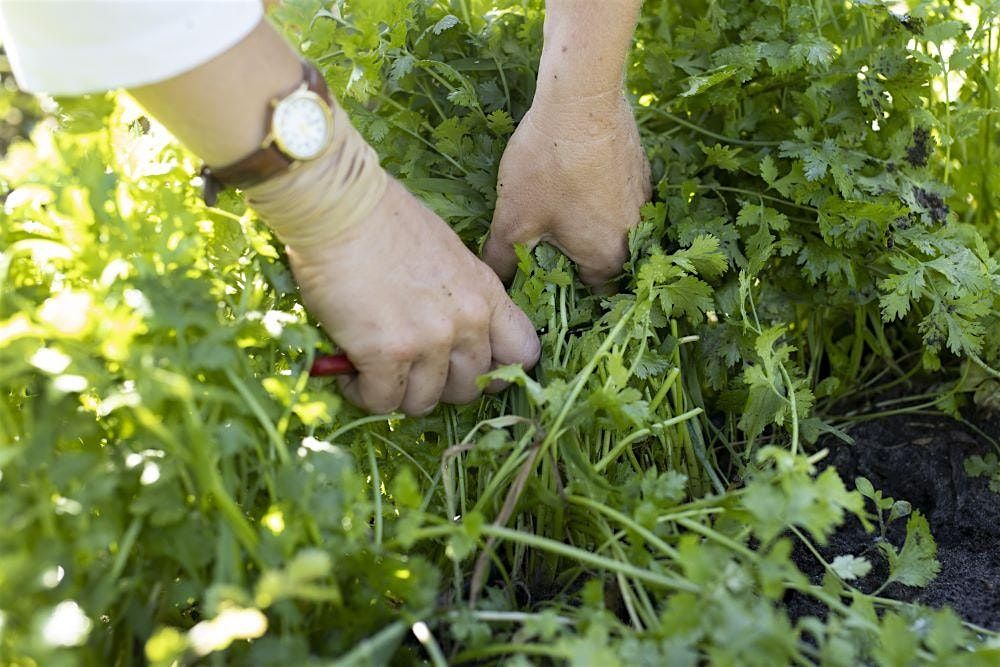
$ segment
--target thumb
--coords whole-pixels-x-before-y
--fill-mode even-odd
[[[527,315],[510,300],[505,292],[493,310],[490,327],[490,340],[494,365],[522,364],[528,370],[537,363],[540,353],[540,342],[533,325]]]
[[[610,282],[620,273],[625,259],[616,257],[615,259],[598,263],[578,263],[578,272],[581,282],[600,293],[603,294],[608,287]]]
[[[629,258],[627,239],[608,233],[593,233],[588,237],[563,235],[566,242],[561,242],[557,245],[577,264],[578,274],[582,282],[602,294],[603,288],[608,288],[608,283],[620,273],[625,262]],[[609,230],[614,228],[609,220],[595,220],[590,229],[601,230]]]
[[[492,268],[495,273],[505,282],[512,279],[517,268],[518,260],[512,241],[508,240],[503,234],[498,232],[497,224],[495,223],[483,248],[483,261]]]
[[[514,247],[514,243],[520,243],[531,249],[539,242],[537,230],[544,227],[544,219],[540,207],[531,205],[531,200],[523,197],[525,189],[518,184],[505,186],[501,180],[497,185],[498,196],[488,238],[483,248],[483,261],[505,282],[511,281],[517,268],[518,260]]]

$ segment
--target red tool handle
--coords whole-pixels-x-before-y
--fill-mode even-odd
[[[352,374],[358,372],[346,355],[342,354],[337,355],[321,355],[316,357],[310,371],[310,376],[315,377],[321,377]]]

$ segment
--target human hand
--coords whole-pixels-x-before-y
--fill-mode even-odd
[[[539,354],[539,341],[528,318],[512,303],[495,274],[469,251],[443,221],[419,203],[379,167],[377,155],[354,128],[342,106],[333,103],[330,141],[323,154],[243,190],[249,203],[285,244],[306,306],[348,355],[358,373],[340,380],[346,398],[372,412],[427,413],[439,402],[469,402],[480,394],[476,379],[496,364],[534,364]],[[273,99],[283,97],[301,83],[302,63],[277,31],[265,21],[240,43],[204,65],[160,83],[134,89],[132,94],[210,165],[230,165],[261,146],[263,112]]]
[[[400,409],[411,415],[427,414],[438,402],[467,403],[479,395],[476,379],[496,365],[519,363],[531,368],[538,359],[539,341],[530,320],[511,302],[498,278],[463,245],[451,229],[394,180],[389,181],[385,194],[367,217],[330,240],[287,249],[289,258],[305,304],[354,364],[358,375],[339,377],[342,392],[352,402],[376,414]]]
[[[578,264],[581,279],[588,284],[599,287],[615,276],[627,258],[627,232],[639,222],[640,208],[651,197],[650,170],[629,102],[617,92],[572,100],[539,95],[513,135],[502,158],[498,178],[498,199],[489,238],[484,249],[484,259],[504,280],[511,278],[518,262],[512,245],[519,242],[531,247],[543,240],[554,244]]]

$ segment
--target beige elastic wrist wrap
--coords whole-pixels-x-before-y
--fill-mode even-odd
[[[388,183],[386,172],[380,167],[377,154],[352,125],[346,113],[338,104],[333,104],[333,139],[324,153],[314,160],[296,165],[288,172],[245,191],[248,202],[276,233],[283,243],[300,251],[334,241],[369,215],[382,198]]]

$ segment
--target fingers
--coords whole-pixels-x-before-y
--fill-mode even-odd
[[[438,402],[462,404],[475,400],[482,392],[477,383],[479,377],[498,365],[521,364],[526,368],[534,367],[540,353],[540,342],[529,318],[503,294],[491,315],[489,334],[470,335],[470,342],[449,351],[436,349],[412,362],[377,360],[373,363],[360,363],[358,376],[339,376],[341,392],[350,402],[375,414],[386,414],[400,409],[408,415],[423,416],[432,411]],[[503,388],[503,384],[492,383],[488,389],[492,392]]]
[[[445,354],[434,354],[433,356],[421,359],[414,363],[411,367],[405,394],[400,407],[404,413],[414,416],[423,416],[431,412],[439,401],[445,400],[443,394],[449,378],[449,356]]]
[[[645,203],[651,200],[653,193],[651,165],[643,151],[641,157],[643,168],[643,174],[640,181],[642,192],[642,202]]]
[[[468,403],[476,399],[482,393],[477,384],[477,378],[490,370],[492,359],[489,342],[485,339],[472,346],[462,349],[458,349],[452,352],[447,384],[441,397],[442,402],[460,404]]]
[[[483,261],[490,266],[500,279],[506,282],[512,279],[515,273],[518,262],[513,243],[507,239],[505,235],[501,233],[498,225],[495,221],[483,249]]]
[[[343,395],[351,402],[373,413],[385,414],[398,410],[413,416],[427,415],[439,402],[462,404],[474,401],[482,393],[477,380],[496,366],[519,362],[529,368],[537,361],[540,345],[533,326],[525,314],[510,301],[498,279],[483,265],[469,278],[479,292],[478,296],[465,295],[451,326],[423,327],[412,336],[414,344],[405,346],[399,342],[393,349],[377,346],[353,355],[359,372],[356,376],[339,378]],[[492,392],[503,388],[502,384],[489,386]]]
[[[339,376],[338,381],[343,395],[352,403],[375,414],[386,414],[397,410],[402,404],[407,392],[408,378],[412,364],[408,361],[392,361],[387,358],[358,364],[358,376]]]
[[[563,235],[564,240],[556,236],[552,242],[563,252],[576,262],[578,275],[583,283],[598,290],[621,272],[623,266],[628,257],[627,239],[624,235],[616,233],[610,220],[594,220],[593,229],[602,231],[585,238],[568,234]]]
[[[490,343],[492,350],[492,358],[496,365],[521,364],[528,370],[537,363],[540,353],[540,342],[530,319],[504,293],[493,310],[490,325]]]
[[[533,230],[541,227],[538,206],[522,201],[512,194],[507,194],[502,183],[498,187],[498,198],[489,235],[483,249],[483,260],[505,283],[514,277],[518,261],[514,247],[514,243],[521,243],[532,249],[537,244],[538,236]],[[513,190],[519,194],[524,194],[523,190]]]
[[[520,220],[515,221],[511,212],[517,204],[508,205],[503,199],[499,200],[489,236],[483,248],[483,259],[503,281],[507,282],[515,275],[518,261],[513,245],[519,242],[532,249],[542,238],[552,243],[577,263],[581,281],[592,287],[602,287],[619,273],[628,257],[627,230],[639,222],[640,208],[650,197],[649,164],[643,159],[639,175],[632,178],[621,193],[620,210],[613,211],[613,215],[575,207],[565,209],[541,225],[536,219],[527,224]],[[538,229],[547,230],[539,234]]]
[[[509,172],[518,170],[516,166],[511,167],[511,159],[506,152],[501,164],[497,187],[497,200],[488,238],[483,250],[483,259],[504,282],[514,277],[518,261],[513,245],[520,243],[531,249],[538,243],[541,229],[545,229],[548,216],[543,204],[547,195],[538,180],[528,182],[516,177]]]
[[[627,249],[624,245],[620,240],[616,240],[608,250],[581,258],[578,262],[578,273],[582,282],[590,287],[598,288],[606,284],[621,272],[624,264],[627,259]]]

